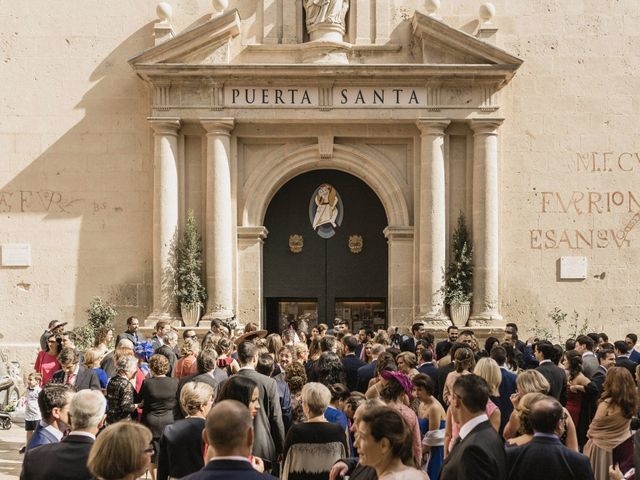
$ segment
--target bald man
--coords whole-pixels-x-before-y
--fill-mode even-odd
[[[534,431],[534,438],[528,443],[522,446],[507,449],[508,473],[508,479],[528,480],[551,479],[576,480],[594,480],[594,475],[589,460],[586,456],[571,450],[562,444],[557,434],[562,428],[564,411],[561,405],[555,398],[547,397],[534,403],[531,407],[530,423]]]
[[[243,404],[234,400],[223,400],[212,407],[206,419],[204,435],[208,448],[208,456],[210,460],[203,469],[184,478],[186,480],[276,480],[272,475],[262,473],[264,466],[260,459],[251,456],[254,435],[253,420],[247,407]]]

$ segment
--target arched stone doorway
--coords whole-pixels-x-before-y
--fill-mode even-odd
[[[263,223],[269,233],[263,245],[263,293],[267,324],[269,331],[280,331],[289,319],[305,318],[312,325],[317,322],[331,323],[336,315],[348,321],[351,329],[362,327],[378,328],[386,325],[388,281],[388,249],[384,231],[389,223],[384,207],[376,194],[364,181],[353,175],[337,170],[322,169],[303,173],[290,180],[279,189],[270,202]],[[333,186],[341,201],[342,217],[331,238],[322,238],[312,226],[310,215],[310,203],[317,188],[324,183]],[[304,241],[300,253],[291,252],[289,239],[293,235],[300,235]],[[349,240],[353,236],[362,237],[362,250],[356,254],[358,238],[350,249]]]

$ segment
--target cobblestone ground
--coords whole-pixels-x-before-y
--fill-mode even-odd
[[[23,455],[18,453],[19,449],[24,443],[25,438],[24,425],[21,423],[13,423],[11,429],[7,430],[0,430],[0,479],[5,480],[15,480],[19,479],[21,468]]]

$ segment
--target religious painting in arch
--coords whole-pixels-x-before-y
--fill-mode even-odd
[[[344,320],[350,328],[383,328],[386,324],[388,277],[387,242],[383,232],[388,223],[384,207],[376,194],[364,181],[353,175],[337,170],[315,170],[297,176],[287,182],[273,197],[267,209],[264,224],[269,233],[264,243],[263,258],[263,288],[267,329],[280,332],[292,324],[299,329],[308,331],[319,323],[333,324],[336,319]],[[354,238],[358,240],[358,248],[354,248]]]

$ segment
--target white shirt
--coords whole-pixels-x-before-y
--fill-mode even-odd
[[[77,364],[72,374],[73,376],[73,380],[71,383],[71,385],[75,385],[76,383],[79,370],[79,364]],[[66,384],[68,384],[68,380],[69,374],[65,373],[64,382]]]
[[[95,435],[89,432],[79,431],[71,431],[69,434],[69,436],[75,435],[78,436],[82,436],[90,438],[94,440],[96,439]]]
[[[587,351],[589,350],[585,351],[582,355],[583,359],[586,356],[594,356],[595,358],[595,354],[591,351]]]
[[[540,360],[539,365],[541,365],[545,363],[552,363],[550,359],[545,359],[541,361]]]
[[[250,463],[251,463],[249,459],[245,457],[241,456],[217,456],[212,458],[210,461],[221,460],[244,461]]]
[[[464,440],[469,433],[477,426],[481,423],[490,420],[486,414],[482,414],[465,423],[461,428],[459,434],[461,440]]]

